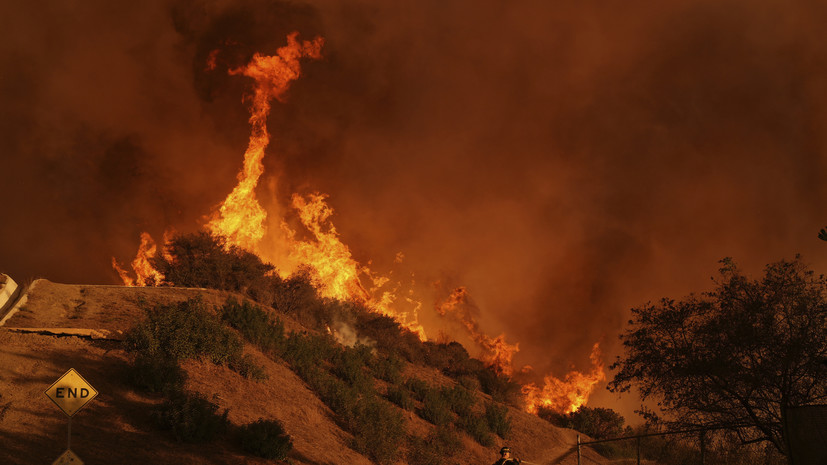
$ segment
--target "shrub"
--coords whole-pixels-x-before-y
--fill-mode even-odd
[[[197,393],[174,392],[160,407],[155,413],[156,420],[162,428],[170,429],[178,441],[194,443],[211,441],[218,435],[226,431],[228,425],[226,409],[222,415],[216,414],[218,407]]]
[[[240,357],[243,345],[238,335],[222,325],[216,316],[206,310],[206,305],[199,297],[174,304],[158,306],[147,311],[147,319],[138,325],[128,333],[125,342],[125,349],[150,358],[161,358],[173,360],[180,360],[205,356],[211,359],[214,363],[223,364]]]
[[[519,406],[521,399],[521,387],[509,377],[497,372],[490,368],[484,368],[476,373],[483,392],[490,395],[492,399],[498,402],[505,403],[515,406]]]
[[[159,357],[154,358],[138,354],[128,374],[130,382],[138,388],[151,392],[164,392],[182,389],[186,380],[186,372],[181,369],[177,361],[169,358]]]
[[[364,346],[357,346],[353,348],[349,347],[344,347],[337,353],[332,362],[333,366],[332,371],[334,374],[358,389],[361,390],[367,389],[370,384],[372,387],[372,380],[365,371],[366,367],[366,362],[371,358],[370,349]]]
[[[266,420],[261,419],[242,427],[239,432],[240,440],[242,449],[246,452],[262,458],[277,460],[284,460],[287,456],[293,446],[291,438],[285,431],[281,423],[276,420]]]
[[[405,380],[404,386],[408,388],[413,395],[416,400],[420,401],[424,401],[425,396],[430,389],[428,383],[415,377],[412,377]]]
[[[323,372],[319,371],[316,379],[314,388],[319,394],[320,399],[335,413],[340,417],[340,421],[345,429],[352,430],[357,427],[355,419],[357,409],[360,397],[358,391],[340,379]]]
[[[378,356],[373,359],[371,366],[374,376],[392,384],[400,384],[402,377],[402,372],[403,362],[399,357],[392,353],[384,357]]]
[[[492,432],[504,439],[511,433],[511,422],[508,416],[508,407],[491,402],[486,404],[485,411],[485,418],[489,428]]]
[[[223,237],[213,235],[204,230],[197,233],[178,235],[172,238],[165,247],[165,253],[159,254],[151,260],[152,265],[164,275],[164,283],[184,287],[202,287],[245,293],[251,286],[264,280],[266,276],[275,269],[272,265],[262,263],[257,256],[238,247],[227,244]]]
[[[446,425],[452,420],[452,416],[448,402],[439,390],[435,389],[429,389],[425,394],[423,401],[423,407],[420,413],[421,417],[437,426]]]
[[[354,449],[366,455],[375,462],[381,464],[387,464],[395,462],[399,453],[399,444],[405,438],[404,422],[400,413],[375,396],[370,396],[361,400],[357,412],[356,422],[357,426],[354,431]]]
[[[460,425],[474,440],[485,447],[490,447],[494,445],[494,441],[485,418],[483,416],[471,414],[465,417],[461,418]]]
[[[406,410],[413,410],[414,406],[414,402],[409,391],[405,387],[389,386],[387,393],[387,397],[389,401]]]
[[[586,434],[596,439],[602,439],[621,436],[624,431],[624,426],[625,420],[623,416],[611,409],[605,408],[592,408],[585,406],[581,406],[577,411],[566,414],[559,413],[547,408],[540,408],[538,412],[538,416],[557,426],[576,430]]]
[[[443,388],[441,391],[443,396],[446,400],[450,409],[460,417],[464,417],[470,414],[472,408],[475,402],[475,397],[471,392],[459,385],[456,385],[450,388]]]
[[[479,380],[475,377],[465,375],[467,376],[460,376],[458,379],[458,383],[463,387],[472,392],[476,392],[476,391],[480,390],[480,384]]]
[[[323,362],[331,360],[339,350],[338,346],[332,338],[328,335],[319,335],[293,332],[287,339],[284,358],[292,367],[298,371],[301,377],[301,371],[313,366],[321,365]]]
[[[417,335],[402,326],[391,317],[370,312],[362,307],[353,307],[356,318],[356,329],[359,334],[376,341],[377,348],[387,353],[396,353],[412,363],[420,363],[423,359],[423,346]]]
[[[239,330],[245,338],[266,353],[282,355],[285,344],[284,327],[280,320],[272,320],[264,310],[245,301],[240,304],[234,299],[228,299],[220,311],[221,317],[233,327]]]
[[[265,380],[269,378],[264,368],[256,364],[248,353],[229,362],[229,366],[231,369],[237,372],[242,376],[248,379],[261,380]]]
[[[458,451],[462,449],[462,442],[453,427],[441,426],[432,431],[426,438],[411,437],[409,443],[407,458],[410,465],[440,465],[446,462],[446,458],[450,458]]]
[[[319,330],[323,329],[317,316],[323,312],[322,307],[324,303],[312,281],[310,268],[303,267],[287,279],[278,284],[272,306],[279,311],[292,316],[305,326]]]

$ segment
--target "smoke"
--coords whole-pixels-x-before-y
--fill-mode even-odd
[[[325,37],[323,59],[303,66],[303,75],[268,117],[272,140],[264,159],[266,183],[258,194],[266,208],[285,208],[292,193],[326,192],[336,213],[332,219],[357,260],[413,285],[424,310],[419,315],[431,337],[450,326],[433,311],[435,281],[467,289],[479,309],[479,330],[520,344],[515,365],[531,364],[537,373],[589,368],[590,347],[599,340],[609,360],[620,351],[616,340],[630,307],[664,296],[678,297],[707,287],[721,257],[732,256],[749,271],[800,251],[822,272],[826,249],[814,236],[827,221],[823,187],[827,46],[821,38],[827,10],[816,1],[777,2],[748,0],[649,2],[436,2],[232,2],[192,0],[133,4],[55,1],[48,8],[23,2],[0,4],[0,149],[2,166],[0,230],[0,269],[18,280],[43,276],[60,282],[117,283],[109,258],[130,261],[143,230],[158,238],[164,230],[194,231],[234,187],[249,132],[243,96],[250,82],[225,71],[247,64],[255,51],[271,55],[294,29],[304,38]],[[612,404],[612,396],[595,394],[592,401]]]

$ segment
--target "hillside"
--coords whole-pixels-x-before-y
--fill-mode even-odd
[[[28,289],[28,300],[0,329],[0,464],[52,463],[66,448],[67,418],[42,392],[69,368],[76,368],[99,392],[98,397],[72,419],[72,448],[86,464],[142,464],[148,461],[160,464],[254,464],[274,462],[246,455],[229,437],[206,444],[182,444],[154,425],[150,411],[164,400],[164,396],[136,391],[127,381],[131,356],[122,348],[123,335],[146,317],[145,307],[182,301],[200,296],[209,307],[219,307],[231,296],[243,301],[240,295],[204,289],[69,285],[37,280]],[[187,360],[182,365],[188,375],[185,389],[198,392],[227,411],[231,424],[245,425],[260,418],[280,420],[295,445],[288,457],[293,464],[368,464],[372,462],[349,447],[353,436],[337,424],[334,414],[283,360],[270,358],[246,342],[243,350],[266,372],[268,380],[247,379],[227,367],[204,360]],[[571,451],[578,432],[555,427],[540,418],[508,407],[513,429],[507,442],[523,459],[542,464],[572,464],[577,462]],[[495,447],[485,448],[461,432],[463,449],[447,463],[494,463],[499,447],[506,442],[495,435]],[[452,386],[454,381],[433,368],[405,363],[404,376],[414,376],[435,385]],[[414,413],[391,406],[404,414],[406,433],[424,437],[435,427]],[[286,315],[279,314],[286,331],[311,331]],[[603,458],[587,450],[583,463],[605,463]],[[377,392],[383,392],[387,384],[376,380]],[[484,393],[476,392],[477,397],[489,399]]]

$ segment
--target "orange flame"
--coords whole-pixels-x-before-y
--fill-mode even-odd
[[[251,115],[249,120],[252,129],[248,147],[244,155],[244,162],[242,170],[238,175],[239,183],[222,204],[218,212],[206,226],[213,233],[227,238],[227,243],[254,251],[265,234],[265,225],[266,213],[256,198],[255,191],[258,181],[264,170],[262,160],[270,138],[265,124],[270,111],[270,100],[280,99],[287,90],[291,82],[300,76],[300,68],[299,59],[305,57],[317,59],[321,57],[321,48],[324,41],[321,37],[299,43],[297,39],[298,33],[294,32],[287,36],[288,44],[278,49],[276,55],[266,56],[256,53],[250,63],[245,67],[228,71],[232,75],[241,74],[255,79],[256,83],[251,99]]]
[[[436,304],[436,310],[442,316],[449,316],[460,322],[475,342],[484,349],[483,360],[487,365],[492,367],[498,372],[510,377],[513,372],[512,359],[519,350],[519,344],[508,344],[505,340],[505,333],[493,338],[485,334],[480,330],[479,325],[472,313],[473,306],[470,302],[468,293],[466,288],[460,287],[453,290],[447,299],[443,302]]]
[[[409,320],[408,313],[399,311],[393,307],[396,297],[395,290],[386,290],[380,293],[390,280],[386,277],[373,274],[367,266],[362,266],[353,258],[349,249],[339,238],[338,232],[330,220],[334,210],[325,203],[327,195],[315,193],[304,198],[294,194],[292,198],[292,205],[298,212],[302,225],[313,235],[311,240],[296,240],[296,232],[283,222],[282,229],[285,233],[289,246],[289,258],[293,263],[310,265],[314,282],[322,297],[344,300],[353,300],[362,304],[373,311],[390,317],[416,334],[423,341],[427,339],[424,329],[418,322],[416,311],[418,307],[413,309],[413,318]],[[363,286],[360,276],[369,279],[375,286],[369,291]]]
[[[544,379],[544,385],[541,389],[532,383],[523,386],[522,391],[525,397],[526,411],[536,414],[540,407],[546,407],[560,413],[571,413],[576,411],[587,402],[590,395],[597,383],[606,379],[599,343],[595,343],[590,354],[592,369],[588,374],[576,371],[572,371],[566,374],[563,380],[548,374]]]
[[[112,258],[112,266],[118,273],[125,286],[144,286],[153,285],[160,282],[164,279],[164,275],[155,269],[151,264],[150,259],[156,255],[157,251],[157,245],[150,235],[145,232],[141,232],[141,241],[136,256],[131,265],[136,276],[135,280],[130,276],[127,271],[120,267],[115,258]]]

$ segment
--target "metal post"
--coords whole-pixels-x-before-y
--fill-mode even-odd
[[[577,436],[577,465],[581,465],[581,438],[579,434]]]
[[[69,417],[68,425],[67,442],[67,450],[69,450],[71,445],[71,423],[72,419],[73,418]]]
[[[640,465],[641,463],[641,437],[637,437],[637,442],[636,440],[637,446],[637,465]]]
[[[706,431],[702,430],[700,433],[700,464],[703,465],[705,464],[705,435]]]

